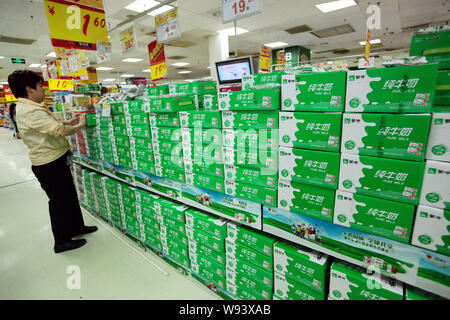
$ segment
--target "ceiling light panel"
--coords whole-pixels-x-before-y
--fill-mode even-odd
[[[137,58],[125,58],[127,59],[123,59],[122,62],[126,62],[135,63],[142,61],[143,61],[143,59]]]
[[[356,2],[353,0],[339,0],[337,1],[333,1],[315,5],[318,9],[324,13],[326,13],[342,9],[356,5]]]
[[[275,48],[284,46],[288,45],[288,43],[282,42],[275,42],[271,43],[268,43],[264,45],[271,48]]]

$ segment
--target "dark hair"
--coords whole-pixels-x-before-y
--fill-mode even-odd
[[[32,71],[28,70],[17,70],[8,76],[8,80],[9,86],[12,92],[16,98],[26,98],[28,95],[26,89],[27,85],[31,88],[36,89],[37,84],[42,81],[43,81],[42,77],[38,74]]]

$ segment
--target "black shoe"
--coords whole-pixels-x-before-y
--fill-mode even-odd
[[[76,240],[69,240],[69,241],[62,244],[56,245],[55,244],[54,249],[55,253],[59,253],[70,250],[76,249],[86,244],[88,242],[84,239],[80,239]]]
[[[86,234],[95,232],[99,229],[98,228],[97,226],[84,226],[82,230],[73,236],[75,237]]]

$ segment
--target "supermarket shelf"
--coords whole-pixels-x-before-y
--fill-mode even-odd
[[[340,253],[323,247],[288,233],[281,235],[280,236],[279,229],[270,226],[264,225],[264,230],[260,230],[261,233],[277,237],[281,239],[289,241],[329,255],[338,259],[346,261],[364,268],[368,268],[368,265],[361,261]],[[426,291],[431,292],[446,298],[450,300],[450,288],[443,284],[438,284],[437,282],[421,278],[407,279],[395,275],[381,270],[381,273],[389,277],[397,279],[405,283],[422,289]],[[84,163],[74,161],[74,162],[92,170],[106,175],[110,177],[121,181],[129,185],[143,189],[174,200],[182,203],[230,220],[230,217],[214,210],[203,206],[189,199],[183,198],[173,198],[164,193],[149,187],[136,186],[134,183],[130,183],[108,172],[102,172]],[[410,245],[406,245],[410,250],[415,251],[429,252],[430,255],[434,255],[443,256],[436,253]],[[382,239],[395,245],[398,242],[387,239]],[[448,257],[446,257],[445,265],[449,265]],[[246,225],[238,221],[234,221],[242,225]],[[345,228],[351,231],[356,232],[356,230]],[[369,236],[376,237],[370,234],[366,234]],[[401,255],[397,258],[401,259]],[[341,226],[336,227],[343,228]]]
[[[150,253],[152,256],[157,257],[163,261],[171,268],[175,271],[182,274],[196,285],[208,288],[215,297],[219,299],[225,298],[218,293],[224,294],[226,298],[230,299],[239,300],[228,292],[218,287],[218,291],[203,284],[209,282],[207,279],[195,273],[191,270],[181,265],[170,257],[157,248],[146,242],[142,242],[141,239],[137,238],[129,232],[124,231],[117,225],[110,221],[107,221],[104,217],[99,214],[94,212],[86,205],[81,198],[79,202],[83,204],[82,210],[94,218],[100,217],[104,222],[106,222],[111,229],[110,231],[116,228],[120,230],[120,234],[126,236],[130,238],[135,242],[139,244],[139,248],[145,252]],[[195,276],[205,282],[203,283],[198,281]],[[168,259],[171,263],[167,263]],[[195,277],[191,275],[194,273]],[[173,266],[176,265],[177,267]]]

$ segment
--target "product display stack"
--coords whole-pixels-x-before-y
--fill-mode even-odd
[[[331,222],[333,218],[335,191],[338,185],[341,136],[342,113],[345,101],[346,71],[333,71],[331,72],[308,72],[291,75],[283,75],[282,80],[282,109],[280,116],[279,179],[278,200],[278,208]]]
[[[274,244],[274,285],[274,300],[326,300],[328,291],[328,279],[329,257],[322,253],[314,251],[310,249],[279,241]]]
[[[227,221],[201,211],[191,208],[185,212],[186,229],[186,233],[189,246],[189,257],[191,270],[197,275],[205,279],[210,283],[209,287],[216,288],[226,289],[225,265],[226,261],[225,254],[225,241],[227,230]]]
[[[278,135],[278,111],[280,107],[280,94],[281,74],[275,73],[271,74],[258,74],[243,78],[243,91],[219,93],[219,108],[222,112],[223,157],[225,173],[225,194],[258,203],[272,206],[276,205],[277,199]]]
[[[139,189],[130,188],[129,198],[132,199],[134,198],[137,218],[141,225],[141,237],[144,244],[149,247],[162,252],[161,235],[161,229],[160,224],[157,218],[155,208],[155,201],[160,197],[147,191]],[[134,197],[132,192],[132,191],[134,191]]]
[[[229,292],[239,299],[248,300],[272,300],[273,295],[274,281],[273,263],[274,257],[273,247],[275,240],[270,237],[236,224],[229,222],[227,227],[226,250],[226,287]]]

